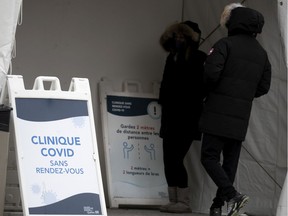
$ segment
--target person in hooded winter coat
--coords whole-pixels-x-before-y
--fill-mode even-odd
[[[256,39],[257,34],[261,34],[264,23],[264,18],[262,14],[253,9],[245,7],[238,3],[232,3],[225,7],[221,17],[221,24],[227,27],[228,31],[228,36],[221,39],[213,46],[208,55],[204,68],[204,82],[207,89],[208,93],[205,99],[203,111],[199,123],[200,129],[203,133],[201,153],[201,161],[205,169],[218,188],[214,199],[210,209],[210,216],[221,216],[222,207],[226,200],[228,208],[227,210],[228,216],[237,215],[239,211],[249,199],[247,195],[239,193],[233,186],[238,164],[242,142],[245,138],[251,111],[253,99],[268,93],[270,87],[271,77],[271,66],[266,52]],[[220,163],[220,156],[222,152],[223,158],[222,166]]]
[[[188,182],[188,177],[186,169],[184,165],[184,158],[188,151],[193,140],[201,140],[201,134],[198,128],[199,120],[203,104],[203,78],[204,62],[207,56],[204,52],[198,50],[201,32],[197,23],[186,21],[181,23],[176,23],[168,27],[160,37],[160,44],[168,54],[160,87],[159,102],[162,108],[160,135],[163,140],[163,149],[164,171],[168,186],[169,203],[160,207],[161,212],[180,213],[191,212],[190,205]]]

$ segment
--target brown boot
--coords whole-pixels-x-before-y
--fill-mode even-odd
[[[171,206],[176,204],[177,200],[177,187],[168,187],[168,191],[169,203],[165,205],[161,206],[160,206],[159,210],[162,212],[167,212],[168,208]]]
[[[168,207],[167,212],[174,213],[190,213],[192,212],[190,206],[190,191],[188,187],[186,188],[179,188],[178,186],[177,191],[177,203]]]

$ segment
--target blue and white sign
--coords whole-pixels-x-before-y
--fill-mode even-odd
[[[89,88],[85,88],[78,92],[65,92],[57,91],[53,92],[45,91],[27,91],[16,89],[15,91],[11,90],[13,109],[13,117],[15,132],[18,168],[22,202],[24,215],[38,216],[39,215],[73,215],[77,216],[88,215],[106,215],[106,208],[104,198],[100,168],[95,134],[93,115],[91,117],[91,103],[89,99]],[[18,86],[19,79],[10,79],[11,87]],[[75,89],[88,84],[86,79],[78,85]],[[58,93],[60,98],[56,97]]]
[[[111,182],[110,189],[110,193],[112,205],[116,204],[121,204],[121,197],[124,204],[157,205],[167,198],[167,185],[164,173],[163,157],[162,140],[159,136],[161,113],[161,108],[156,98],[139,97],[114,95],[107,95],[107,113],[108,131],[110,175]]]

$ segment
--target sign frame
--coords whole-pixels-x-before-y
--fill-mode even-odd
[[[106,170],[109,207],[135,207],[155,208],[168,203],[168,188],[164,174],[163,154],[162,145],[162,140],[159,136],[161,113],[160,105],[158,103],[158,95],[159,83],[153,83],[153,93],[143,93],[141,83],[131,80],[126,80],[123,84],[123,91],[114,91],[111,82],[104,78],[99,84],[99,91],[100,95],[102,128],[103,134]],[[124,127],[123,131],[120,127],[117,133],[116,131],[120,121],[126,122],[126,126],[130,128],[131,133],[138,131],[138,135],[131,137],[136,139],[145,138],[145,136],[139,135],[139,130],[134,125],[138,123],[145,125],[149,111],[149,106],[153,103],[157,109],[157,113],[153,113],[151,118],[155,118],[155,124],[149,120],[146,126],[150,127],[156,135],[150,135],[150,144],[143,141],[137,141],[141,145],[135,145],[136,141],[127,140],[127,143],[119,130],[126,132]],[[134,151],[138,152],[141,162],[138,163],[132,160],[131,164],[124,162],[125,155],[124,148],[128,150],[129,146]],[[152,145],[153,149],[156,145],[156,160],[153,167],[153,162],[149,164],[149,158],[144,160],[144,156],[143,152],[148,152]],[[113,106],[110,102],[115,99],[116,105],[116,116],[110,113],[114,111],[108,110]],[[142,113],[130,115],[129,112],[136,112],[146,108],[140,106],[147,106],[147,113],[145,114]],[[122,109],[120,116],[117,117],[117,108]],[[131,178],[123,176],[128,173]],[[146,102],[153,101],[148,106]],[[158,182],[157,177],[151,176],[155,174],[158,175]],[[130,106],[137,106],[137,108],[130,108]],[[127,194],[124,190],[130,191]],[[118,150],[119,154],[114,152]],[[125,143],[127,147],[123,147]]]
[[[14,131],[17,168],[18,173],[23,214],[25,216],[55,216],[72,215],[76,216],[91,215],[97,215],[106,216],[107,214],[98,153],[90,88],[88,79],[84,78],[72,78],[68,91],[62,91],[58,77],[40,76],[35,79],[34,85],[32,90],[26,90],[24,86],[23,77],[20,75],[7,75],[7,88],[10,105],[13,109],[11,117]],[[30,107],[37,105],[42,110],[38,110],[34,107],[35,116],[28,111],[29,106],[28,101],[32,103]],[[38,120],[47,114],[49,116],[53,115],[54,120]],[[62,118],[58,116],[60,112],[69,114]],[[49,136],[51,140],[55,138],[55,142],[48,142]],[[44,135],[48,134],[59,133],[60,135]],[[83,129],[76,128],[75,125],[81,126]],[[23,116],[30,116],[27,121]],[[34,155],[29,155],[29,151],[34,152]],[[36,160],[30,163],[32,157]],[[82,113],[77,112],[79,107]],[[70,134],[71,128],[74,134]],[[77,107],[73,109],[72,105]],[[36,118],[31,121],[30,118]],[[63,109],[58,111],[58,108]]]

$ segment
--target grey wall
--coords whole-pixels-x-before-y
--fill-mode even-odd
[[[134,1],[124,0],[120,1],[114,0],[43,0],[24,0],[23,13],[23,24],[17,28],[16,36],[17,44],[17,55],[13,62],[13,74],[22,74],[27,82],[27,88],[32,87],[33,79],[40,75],[50,75],[59,77],[64,89],[68,86],[71,77],[78,76],[89,78],[92,86],[92,93],[95,94],[95,85],[102,76],[115,79],[139,79],[144,82],[149,82],[153,80],[159,80],[161,76],[165,54],[160,48],[158,43],[159,37],[166,25],[177,20],[181,17],[181,1],[165,0],[140,0]]]

